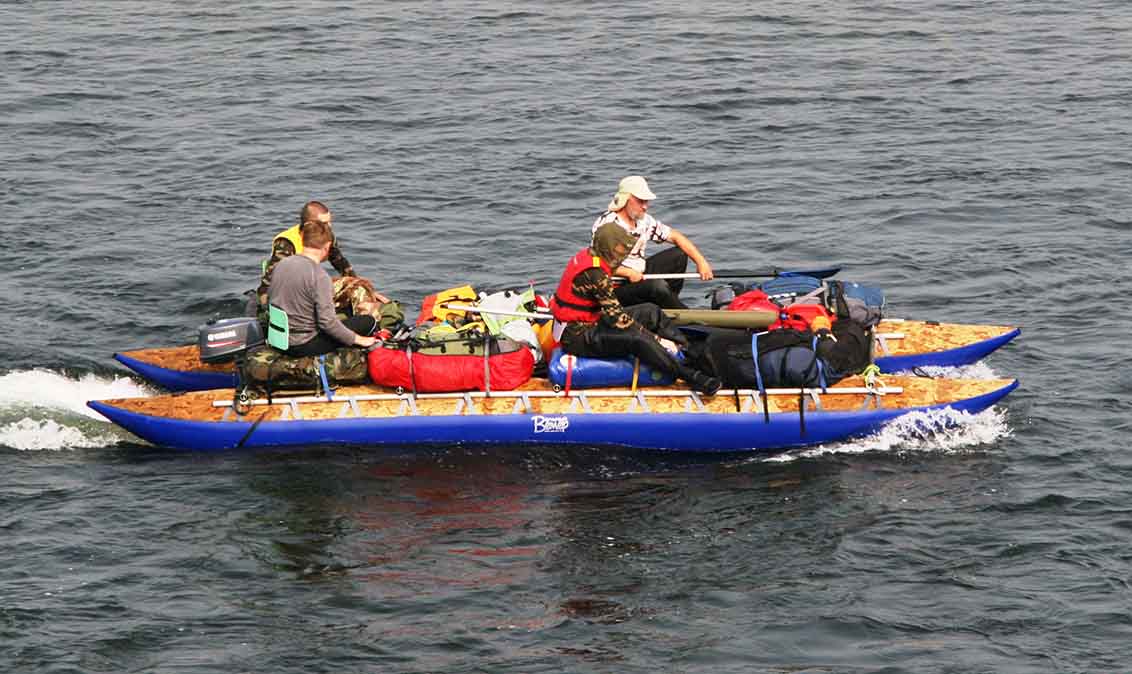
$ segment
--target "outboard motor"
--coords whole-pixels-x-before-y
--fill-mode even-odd
[[[237,317],[210,321],[199,328],[198,342],[201,361],[205,363],[220,363],[232,361],[250,349],[264,344],[265,340],[262,327],[257,318],[247,317]]]

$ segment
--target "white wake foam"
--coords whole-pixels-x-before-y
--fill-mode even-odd
[[[116,398],[148,397],[154,393],[151,389],[127,377],[101,377],[88,373],[77,380],[53,371],[36,369],[10,372],[0,376],[0,408],[42,408],[61,410],[99,420],[104,419],[86,406],[86,401]]]
[[[787,462],[833,454],[858,454],[868,452],[894,452],[902,454],[917,452],[960,452],[970,448],[992,443],[1012,434],[1006,419],[1006,410],[993,407],[974,415],[949,408],[912,412],[895,419],[873,435],[840,443],[818,446],[771,457],[764,460],[774,462]]]
[[[985,361],[981,361],[963,366],[925,366],[917,369],[934,378],[971,379],[983,380],[1000,378]],[[915,373],[908,371],[904,371],[897,374],[913,375]]]
[[[0,427],[0,445],[23,451],[76,449],[97,447],[115,443],[119,438],[111,434],[87,433],[79,428],[60,424],[52,419],[39,420],[26,418]]]
[[[23,450],[46,450],[96,447],[115,443],[125,435],[117,432],[103,417],[86,406],[86,401],[113,398],[147,397],[155,392],[127,377],[104,377],[88,374],[76,379],[54,371],[37,369],[10,372],[0,376],[0,425],[0,446]]]

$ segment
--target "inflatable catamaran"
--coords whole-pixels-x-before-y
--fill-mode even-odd
[[[241,387],[236,364],[216,355],[238,357],[261,336],[253,319],[232,319],[202,327],[197,345],[128,351],[115,354],[116,359],[148,380],[177,393],[147,398],[91,401],[87,405],[110,420],[152,444],[179,449],[210,450],[298,445],[343,444],[385,446],[452,445],[580,445],[704,452],[776,451],[801,446],[831,442],[873,433],[892,420],[911,413],[945,409],[974,414],[991,407],[1019,385],[1014,379],[962,380],[900,374],[928,366],[961,366],[980,360],[1021,334],[1016,327],[892,319],[871,321],[873,366],[867,376],[851,376],[831,385],[771,388],[735,385],[709,398],[650,373],[630,360],[579,359],[540,348],[537,340],[509,355],[492,351],[486,330],[481,356],[439,356],[417,352],[415,380],[412,353],[383,348],[368,354],[368,383],[273,394]],[[787,314],[781,311],[694,309],[668,312],[688,333],[707,325],[762,329]],[[436,358],[432,371],[466,370],[477,374],[479,381],[421,382],[424,358]],[[446,304],[447,309],[539,319],[545,315],[503,311],[481,296],[480,307]],[[547,378],[531,377],[533,362],[546,356]],[[504,357],[526,369],[524,376],[514,377],[514,368],[495,370]]]

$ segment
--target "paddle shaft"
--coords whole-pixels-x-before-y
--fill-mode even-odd
[[[736,278],[772,278],[784,276],[810,276],[818,278],[827,278],[834,275],[840,270],[840,266],[817,269],[803,270],[781,270],[777,269],[763,270],[721,270],[714,272],[713,279]],[[669,273],[651,274],[647,273],[643,275],[643,280],[661,279],[659,280],[671,279],[698,280],[701,276],[696,272],[689,272],[685,273]],[[624,277],[614,277],[615,281],[625,281]]]
[[[772,278],[784,276],[808,276],[823,279],[835,276],[842,268],[838,266],[824,268],[806,269],[792,269],[788,270],[772,269],[744,271],[740,270],[720,270],[713,274],[713,279],[742,278]],[[664,274],[644,274],[643,280],[657,279],[662,280],[668,279],[699,280],[699,274],[695,272]],[[628,280],[618,276],[612,276],[613,283],[620,283]],[[533,286],[537,281],[530,279],[529,284]]]
[[[700,274],[693,272],[687,273],[670,273],[648,274],[643,275],[643,280],[650,280],[657,279],[662,280],[675,279],[700,280]],[[714,279],[727,278],[752,278],[761,277],[761,275],[747,274],[723,273],[712,274]],[[614,277],[615,281],[623,282],[627,280],[625,277]]]

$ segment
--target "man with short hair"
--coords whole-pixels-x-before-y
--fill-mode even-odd
[[[590,247],[579,251],[569,262],[550,303],[555,322],[555,335],[566,352],[581,357],[613,357],[636,356],[656,370],[674,375],[688,383],[695,391],[713,396],[721,386],[721,381],[689,366],[675,357],[676,343],[686,344],[687,340],[655,304],[645,303],[624,308],[618,300],[609,274],[624,261],[637,239],[615,223],[606,223],[597,229]]]
[[[338,319],[333,302],[333,290],[330,278],[321,265],[329,257],[333,244],[333,235],[329,223],[317,220],[308,221],[302,228],[302,249],[295,255],[287,256],[275,265],[268,293],[269,304],[285,312],[288,316],[289,346],[286,353],[292,356],[312,356],[325,354],[343,346],[369,347],[377,341],[371,334],[377,329],[377,321],[373,316],[366,314],[352,316],[344,322]]]
[[[606,210],[593,224],[592,233],[604,224],[615,222],[637,239],[627,258],[612,273],[627,280],[616,289],[617,299],[625,306],[651,301],[663,308],[676,309],[688,308],[678,297],[683,285],[683,279],[662,280],[658,279],[642,280],[645,274],[685,273],[689,258],[694,262],[702,280],[711,280],[714,276],[713,269],[695,245],[678,230],[657,220],[647,212],[651,201],[656,198],[643,176],[627,176],[620,181],[618,189]],[[645,259],[646,246],[650,243],[671,243],[675,246]]]
[[[399,304],[376,291],[371,281],[356,275],[352,267],[341,252],[331,228],[331,244],[327,259],[342,276],[332,279],[334,303],[338,310],[345,315],[370,315],[379,323],[381,328],[392,329],[403,320],[403,312]],[[303,251],[302,230],[310,222],[320,222],[330,228],[332,221],[331,212],[325,204],[319,201],[308,201],[300,210],[300,223],[278,233],[273,240],[271,257],[265,264],[260,284],[256,291],[258,310],[262,320],[265,316],[269,290],[275,268],[282,260]]]

